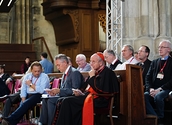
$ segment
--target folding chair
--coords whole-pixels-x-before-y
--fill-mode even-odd
[[[102,97],[109,98],[109,103],[107,107],[99,108],[94,107],[94,114],[97,115],[109,115],[107,116],[111,119],[110,120],[111,125],[114,125],[113,116],[112,118],[112,113],[114,102],[114,100],[115,94],[92,94],[93,100],[95,95],[96,96]]]

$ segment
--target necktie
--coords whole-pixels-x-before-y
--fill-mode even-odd
[[[66,78],[66,74],[64,74],[62,78],[62,80],[61,85],[63,89],[64,86],[64,82]]]

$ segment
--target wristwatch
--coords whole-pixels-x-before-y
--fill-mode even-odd
[[[30,83],[30,88],[32,85],[32,83]]]

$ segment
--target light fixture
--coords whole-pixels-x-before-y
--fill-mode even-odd
[[[7,6],[11,6],[10,5],[12,1],[13,0],[10,0]]]
[[[0,5],[1,7],[1,3],[2,5],[3,0],[1,0]]]

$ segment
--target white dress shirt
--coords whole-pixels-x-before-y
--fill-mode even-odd
[[[126,64],[135,64],[139,62],[132,56],[131,58],[126,61],[122,64],[118,64],[116,68],[114,69],[117,70],[126,70]]]

